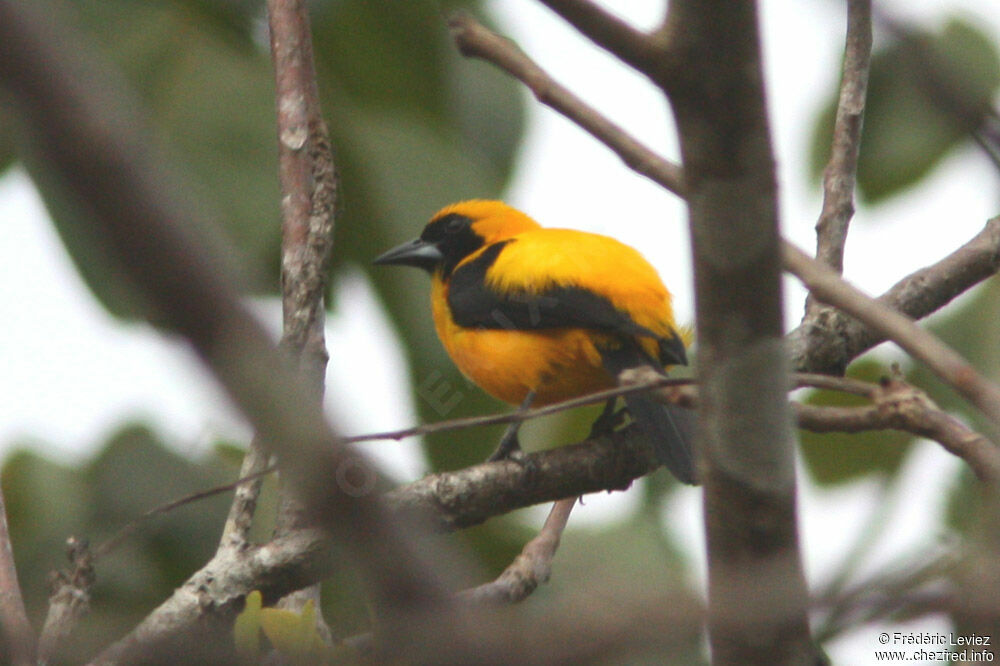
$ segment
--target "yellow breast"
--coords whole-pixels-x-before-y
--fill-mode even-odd
[[[447,305],[447,286],[436,277],[432,284],[432,310],[437,333],[450,356],[465,376],[495,397],[511,404],[520,404],[529,390],[537,391],[534,404],[545,405],[614,386],[614,381],[603,368],[596,344],[605,336],[579,329],[551,329],[539,331],[527,331],[496,329],[465,329],[454,323]]]

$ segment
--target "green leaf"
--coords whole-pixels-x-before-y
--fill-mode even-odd
[[[316,612],[312,600],[307,600],[301,613],[275,608],[265,608],[260,611],[260,626],[266,636],[276,650],[290,659],[293,664],[319,664],[326,650],[326,646],[319,634],[316,625]]]
[[[259,590],[254,590],[247,595],[244,608],[237,616],[233,627],[235,649],[240,662],[246,664],[256,663],[260,653],[260,643],[262,596]]]
[[[873,55],[858,168],[858,187],[864,199],[874,203],[888,198],[913,185],[932,171],[956,145],[967,139],[988,108],[993,95],[1000,85],[1000,56],[990,41],[979,29],[959,19],[951,19],[935,34],[910,32]],[[810,170],[817,179],[829,157],[837,93],[835,92],[818,117],[813,134]]]
[[[367,264],[373,256],[402,237],[413,235],[433,211],[456,199],[497,195],[509,171],[523,126],[523,97],[515,81],[457,55],[436,1],[322,0],[310,4],[320,89],[342,183],[334,261]],[[219,225],[234,246],[253,291],[277,293],[280,233],[272,70],[260,30],[264,18],[262,4],[230,0],[75,0],[81,23],[102,54],[116,64],[141,103],[154,149],[162,148],[198,210]],[[88,233],[92,225],[79,201],[70,198],[44,163],[29,167],[81,276],[108,310],[122,317],[140,317],[149,313],[97,239]],[[4,132],[0,129],[0,167],[4,156]],[[386,294],[388,282],[378,286]]]
[[[968,468],[956,476],[948,494],[945,510],[945,524],[951,529],[967,535],[980,519],[986,498],[983,492],[983,487]]]
[[[821,485],[840,485],[872,475],[891,477],[897,473],[914,440],[912,435],[900,431],[884,430],[855,433],[815,433],[805,430],[800,430],[801,450],[806,467],[814,480]],[[803,402],[810,405],[843,407],[866,405],[869,401],[859,396],[837,391],[811,391]],[[877,361],[864,357],[850,366],[848,376],[869,381],[877,381],[887,373]]]

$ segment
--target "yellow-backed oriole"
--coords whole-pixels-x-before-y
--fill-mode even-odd
[[[418,239],[384,253],[374,263],[408,265],[427,270],[432,276],[431,301],[436,332],[460,371],[490,394],[509,403],[545,405],[615,386],[621,371],[645,365],[663,373],[668,366],[687,363],[684,343],[674,321],[670,295],[654,268],[634,249],[610,237],[569,229],[543,228],[525,214],[499,201],[473,200],[450,205],[435,214]],[[641,393],[625,397],[625,404],[638,429],[647,436],[659,460],[683,483],[696,483],[691,444],[691,417],[682,409],[665,406]],[[510,428],[492,459],[504,458],[518,449],[515,427]],[[610,401],[598,422],[605,427],[614,422],[614,401]]]

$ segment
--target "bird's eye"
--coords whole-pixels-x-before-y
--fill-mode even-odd
[[[463,218],[458,217],[454,217],[447,222],[446,229],[446,233],[454,233],[460,230],[465,226],[466,222]]]

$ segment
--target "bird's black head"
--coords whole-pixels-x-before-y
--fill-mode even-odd
[[[374,264],[391,264],[415,266],[433,273],[439,271],[446,278],[461,261],[484,246],[513,236],[526,230],[538,228],[537,224],[527,216],[502,202],[487,200],[471,200],[446,207],[437,213],[426,226],[418,239],[392,249],[376,258]]]

